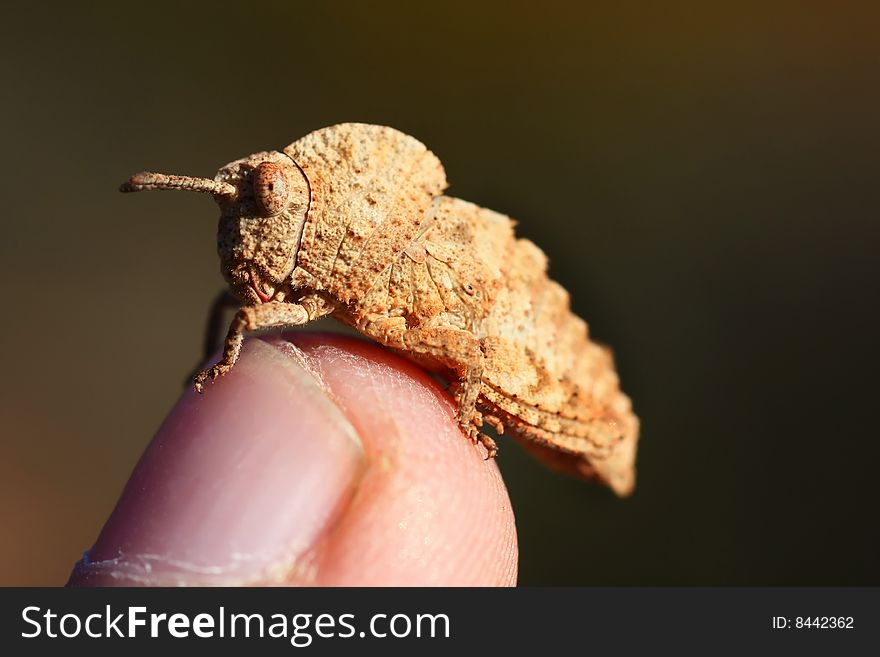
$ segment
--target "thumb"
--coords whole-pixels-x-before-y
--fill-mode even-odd
[[[509,499],[494,462],[483,461],[481,451],[466,440],[457,426],[449,397],[421,370],[374,345],[339,336],[296,333],[292,340],[248,340],[237,367],[199,395],[186,391],[145,452],[93,548],[73,569],[70,585],[234,585],[267,584],[354,585],[513,585],[516,578],[516,536]]]

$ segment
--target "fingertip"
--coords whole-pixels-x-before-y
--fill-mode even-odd
[[[336,335],[296,333],[290,339],[247,340],[240,361],[229,374],[206,386],[203,396],[188,390],[168,417],[140,461],[94,547],[73,570],[71,585],[224,585],[263,584],[326,585],[515,585],[518,559],[515,524],[508,494],[494,460],[484,460],[484,449],[468,441],[455,420],[455,409],[449,395],[421,369],[372,343]]]

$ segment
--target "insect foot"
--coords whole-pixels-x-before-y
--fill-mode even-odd
[[[193,378],[193,387],[196,392],[200,394],[204,392],[204,384],[209,379],[213,380],[227,373],[232,369],[232,365],[227,365],[223,363],[219,363],[201,371]]]
[[[441,161],[419,141],[387,126],[347,123],[319,129],[279,150],[255,153],[222,166],[213,179],[145,172],[131,177],[120,191],[181,190],[210,194],[219,206],[218,251],[223,275],[239,308],[227,332],[220,362],[196,375],[193,385],[201,393],[206,382],[232,370],[246,332],[303,325],[327,314],[447,380],[458,408],[457,419],[466,437],[485,448],[489,459],[497,453],[495,441],[481,432],[483,423],[505,432],[553,469],[603,482],[621,496],[633,491],[639,423],[628,396],[621,390],[611,351],[591,340],[586,322],[571,311],[568,291],[548,276],[546,255],[531,241],[516,237],[512,218],[444,194],[447,181]],[[208,332],[211,353],[222,330],[216,326]]]
[[[459,419],[459,424],[467,437],[475,444],[481,444],[487,451],[486,460],[492,459],[496,457],[498,453],[498,445],[494,439],[482,432],[481,428],[484,426],[484,416],[477,411],[474,411],[474,415],[469,419]],[[503,434],[503,426],[502,430],[498,431],[499,435]]]
[[[478,434],[478,438],[480,442],[486,450],[487,454],[484,460],[489,460],[494,458],[497,456],[498,450],[497,443],[490,437],[480,432]]]

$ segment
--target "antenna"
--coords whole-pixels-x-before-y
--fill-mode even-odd
[[[141,191],[158,190],[179,190],[209,193],[216,196],[233,197],[237,195],[237,188],[229,183],[203,178],[147,172],[142,172],[134,175],[127,181],[120,186],[120,191],[125,193]]]

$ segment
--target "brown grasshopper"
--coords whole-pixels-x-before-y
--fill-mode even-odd
[[[257,153],[223,166],[213,180],[142,172],[123,184],[120,191],[178,189],[211,193],[220,207],[218,249],[223,274],[240,306],[227,332],[221,361],[194,376],[194,388],[201,393],[206,381],[227,373],[236,363],[246,331],[301,325],[328,314],[430,370],[443,374],[453,385],[460,425],[470,440],[482,442],[491,458],[496,453],[495,442],[479,430],[487,422],[501,434],[506,426],[530,451],[554,468],[603,481],[621,495],[629,494],[634,484],[634,464],[639,425],[628,398],[620,389],[610,351],[590,340],[586,323],[570,311],[568,292],[547,276],[547,257],[530,241],[515,237],[511,218],[441,193],[447,186],[444,169],[436,156],[417,140],[389,127],[348,123],[317,130],[279,151]]]

